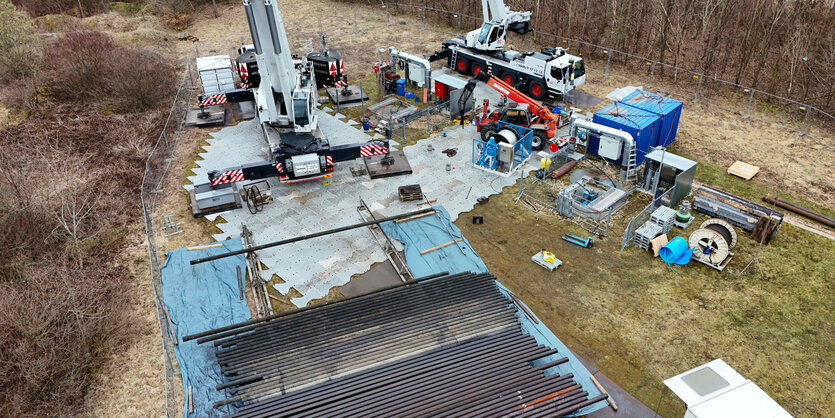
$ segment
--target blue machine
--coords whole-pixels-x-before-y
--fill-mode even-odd
[[[487,143],[484,151],[476,163],[477,164],[483,167],[495,170],[497,165],[497,151],[498,151],[496,143],[492,136]]]
[[[595,190],[585,189],[583,192],[583,200],[582,205],[588,205],[593,201],[599,197],[599,192]]]
[[[656,94],[637,89],[619,102],[657,115],[661,121],[661,125],[656,137],[650,142],[650,146],[655,147],[665,147],[670,145],[675,139],[680,118],[683,106],[682,102]]]
[[[631,135],[636,145],[636,166],[641,165],[645,158],[653,141],[661,128],[661,120],[657,114],[622,103],[616,102],[607,106],[593,115],[593,122],[602,125],[623,131]],[[599,156],[598,151],[600,144],[600,138],[596,135],[590,135],[587,147],[587,153]],[[625,151],[621,149],[621,156]]]
[[[593,237],[584,238],[574,235],[565,233],[562,237],[562,239],[571,243],[582,247],[587,248],[593,247]]]

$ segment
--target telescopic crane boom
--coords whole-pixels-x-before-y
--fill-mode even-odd
[[[315,83],[312,70],[304,60],[297,65],[293,60],[283,23],[283,18],[274,0],[243,0],[244,7],[252,38],[261,81],[258,88],[254,90],[259,118],[261,122],[278,127],[291,127],[297,132],[311,132],[316,128],[315,103]]]
[[[507,31],[509,30],[521,34],[527,33],[531,30],[529,25],[531,13],[530,11],[522,12],[513,11],[504,4],[503,0],[482,0],[482,7],[484,23],[481,28],[475,30],[468,33],[466,37],[466,41],[467,47],[482,51],[492,51],[501,50],[505,47]]]

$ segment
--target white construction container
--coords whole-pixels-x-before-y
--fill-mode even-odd
[[[236,89],[232,65],[231,60],[229,55],[215,55],[217,56],[196,57],[196,66],[203,90],[204,97],[212,95],[225,93]]]

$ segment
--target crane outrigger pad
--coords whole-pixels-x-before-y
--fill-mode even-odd
[[[344,106],[346,107],[359,104],[368,101],[368,97],[360,85],[349,85],[344,87],[331,87],[327,88],[327,93],[331,101],[335,105]]]
[[[189,108],[185,117],[185,126],[190,127],[202,127],[223,126],[226,122],[226,110],[224,104],[219,104],[215,105],[205,106],[202,108]]]
[[[390,177],[402,175],[412,174],[412,169],[405,155],[402,150],[392,150],[388,154],[376,155],[364,157],[365,164],[369,175],[371,179]]]

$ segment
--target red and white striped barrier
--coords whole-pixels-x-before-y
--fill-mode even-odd
[[[362,157],[366,157],[374,155],[388,154],[389,150],[382,146],[374,144],[364,145],[360,147],[360,153]]]
[[[234,182],[242,181],[244,176],[243,177],[242,169],[238,169],[236,170],[229,170],[214,178],[210,185],[214,186]]]
[[[280,163],[275,163],[276,170],[280,173],[283,173],[283,164],[279,162]]]
[[[326,165],[328,166],[332,166],[333,164],[333,160],[332,156],[328,155],[326,157]]]
[[[206,97],[200,102],[200,106],[207,106],[219,104],[223,104],[227,102],[226,94],[217,94],[215,95],[211,95]]]

